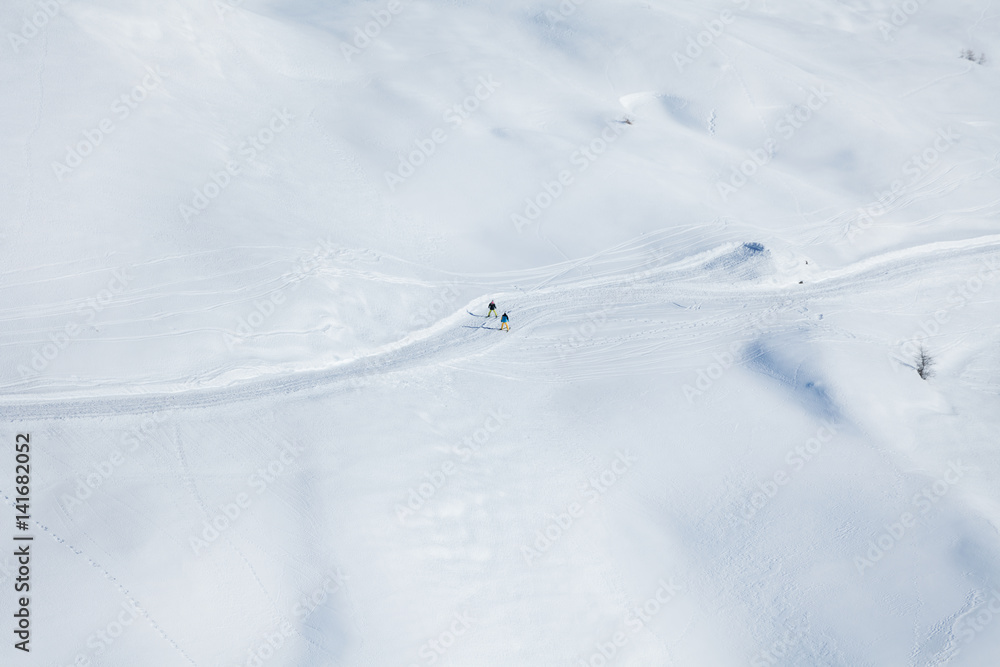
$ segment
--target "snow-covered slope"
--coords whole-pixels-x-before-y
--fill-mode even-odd
[[[987,0],[945,3],[752,0],[701,2],[518,2],[90,1],[18,2],[0,11],[5,33],[0,170],[5,205],[0,293],[0,412],[6,425],[0,524],[15,532],[14,436],[32,434],[32,653],[3,647],[4,664],[61,665],[993,665],[999,660],[1000,464],[995,454],[1000,384],[997,85],[998,15]],[[15,560],[0,556],[0,615],[13,618]],[[934,377],[923,381],[913,368],[920,345],[932,354]],[[509,334],[484,315],[491,298],[512,317]]]

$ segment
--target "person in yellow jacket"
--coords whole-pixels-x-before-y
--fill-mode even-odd
[[[501,330],[505,329],[509,332],[510,331],[508,321],[509,323],[509,319],[505,311],[502,316],[500,322],[501,320]]]

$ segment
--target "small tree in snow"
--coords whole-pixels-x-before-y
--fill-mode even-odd
[[[985,53],[977,54],[971,49],[967,49],[962,51],[961,57],[972,62],[982,65],[986,63]]]
[[[922,344],[917,351],[914,358],[918,374],[922,379],[927,380],[935,374],[932,368],[935,362],[933,358]]]

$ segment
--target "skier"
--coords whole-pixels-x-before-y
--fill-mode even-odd
[[[495,318],[497,315],[495,302],[491,300],[490,304],[489,305],[489,312],[487,317],[491,316],[492,314]]]
[[[501,330],[505,329],[509,332],[510,331],[508,321],[509,323],[509,319],[505,311],[502,316],[500,322],[501,320]]]

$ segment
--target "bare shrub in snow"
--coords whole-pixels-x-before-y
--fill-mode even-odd
[[[984,52],[977,55],[972,49],[966,49],[962,51],[961,56],[962,58],[981,65],[985,64],[986,60]]]
[[[915,357],[916,369],[919,375],[922,379],[927,380],[935,374],[932,368],[935,362],[933,358],[927,351],[925,347],[921,345],[916,353]]]

